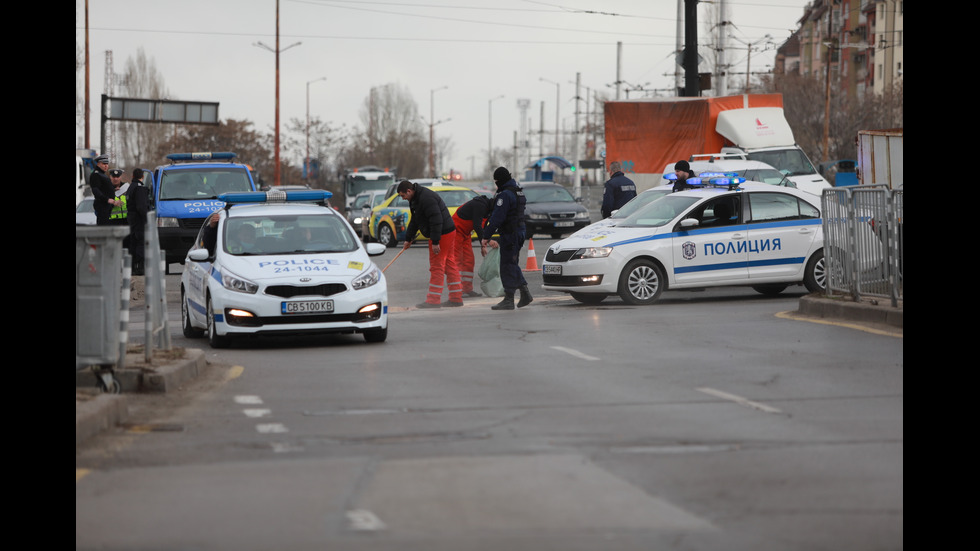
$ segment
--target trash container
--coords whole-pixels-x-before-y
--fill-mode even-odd
[[[123,239],[129,234],[129,228],[124,226],[76,226],[76,372],[89,366],[114,366],[119,360],[119,338],[123,257]]]

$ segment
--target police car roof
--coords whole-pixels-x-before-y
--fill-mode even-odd
[[[233,218],[239,217],[285,215],[305,215],[309,214],[333,216],[341,216],[336,210],[327,206],[310,203],[291,202],[287,203],[249,203],[233,204],[232,208],[226,209],[227,215]]]

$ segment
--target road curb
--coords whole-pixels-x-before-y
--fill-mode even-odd
[[[838,298],[819,295],[808,295],[800,298],[799,313],[804,315],[828,319],[837,319],[855,322],[880,324],[903,329],[903,303],[896,308],[890,305],[890,301],[883,299],[879,300],[867,299],[856,301],[844,297]],[[888,302],[889,304],[883,306],[880,302]]]
[[[155,351],[153,366],[142,365],[142,353],[129,352],[126,365],[134,366],[115,371],[115,375],[120,384],[121,394],[103,394],[97,389],[95,376],[91,370],[76,371],[76,446],[90,438],[128,420],[128,394],[139,393],[162,393],[174,391],[186,383],[197,378],[206,365],[205,354],[201,349],[180,349],[181,357],[176,357],[175,352]]]

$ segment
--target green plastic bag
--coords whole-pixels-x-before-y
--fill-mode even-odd
[[[478,274],[481,279],[480,287],[483,293],[489,297],[501,297],[505,294],[500,275],[499,261],[500,255],[499,248],[491,248],[481,263]]]

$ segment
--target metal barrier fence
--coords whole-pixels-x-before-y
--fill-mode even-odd
[[[903,191],[880,186],[855,186],[823,190],[822,201],[825,265],[827,269],[827,294],[832,295],[838,293],[851,295],[856,299],[875,297],[890,299],[893,307],[903,298]]]

